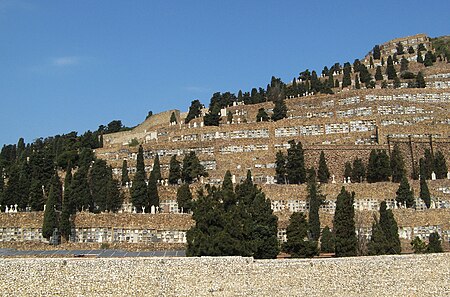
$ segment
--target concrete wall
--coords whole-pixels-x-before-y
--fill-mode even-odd
[[[367,257],[332,259],[313,259],[253,260],[253,258],[230,257],[218,258],[180,258],[164,259],[160,258],[88,259],[4,259],[0,261],[0,291],[2,296],[188,296],[450,296],[450,253],[443,254]]]

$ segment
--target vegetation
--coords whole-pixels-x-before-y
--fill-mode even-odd
[[[352,256],[356,256],[357,252],[357,239],[355,229],[355,224],[354,219],[355,213],[353,204],[354,200],[354,192],[350,194],[343,186],[341,191],[337,197],[336,204],[336,208],[334,217],[333,222],[335,238],[335,255],[338,257]]]
[[[397,203],[407,207],[407,208],[411,208],[415,207],[415,200],[413,194],[413,192],[406,177],[404,176],[401,181],[398,189],[396,193],[396,201]]]
[[[291,216],[289,220],[289,224],[286,230],[287,240],[283,247],[284,251],[288,253],[293,257],[298,258],[312,257],[318,254],[317,242],[308,236],[309,225],[304,214],[300,212],[294,212]]]
[[[383,201],[380,206],[380,217],[378,223],[376,220],[372,226],[372,235],[371,239],[369,243],[369,254],[373,255],[392,254],[399,254],[401,251],[401,246],[399,237],[398,232],[398,226],[396,221],[393,215],[392,210],[388,209],[385,201]]]

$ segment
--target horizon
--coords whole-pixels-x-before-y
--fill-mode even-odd
[[[279,77],[286,83],[306,69],[320,71],[326,66],[362,59],[374,46],[396,38],[424,33],[431,37],[449,35],[450,20],[446,14],[450,6],[448,1],[438,1],[432,6],[440,8],[424,16],[418,1],[401,3],[379,2],[380,14],[370,5],[362,7],[361,2],[337,3],[327,1],[321,4],[290,1],[281,7],[278,2],[236,1],[220,4],[198,1],[193,3],[156,1],[151,2],[139,1],[126,5],[118,1],[80,2],[74,3],[54,1],[33,2],[22,0],[0,0],[0,34],[6,42],[0,48],[0,79],[3,83],[0,89],[3,113],[0,119],[0,145],[15,144],[21,136],[28,144],[38,139],[77,131],[79,136],[88,130],[95,131],[99,125],[105,125],[114,120],[121,120],[125,126],[132,127],[144,121],[149,110],[155,114],[172,109],[187,111],[192,100],[199,99],[206,107],[213,92],[227,92],[249,91],[254,87],[266,87],[272,76]]]

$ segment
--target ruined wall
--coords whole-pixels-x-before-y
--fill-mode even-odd
[[[256,260],[252,258],[232,257],[172,258],[76,259],[3,259],[0,263],[0,287],[3,296],[45,296],[49,295],[68,296],[347,296],[448,296],[450,292],[450,253],[440,254],[366,257],[331,259],[304,259]]]

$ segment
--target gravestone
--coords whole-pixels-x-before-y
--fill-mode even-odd
[[[136,207],[133,207],[133,209],[132,213],[135,213],[133,214],[138,213],[136,211]]]
[[[9,213],[9,210],[7,204],[5,207],[5,213]],[[45,204],[44,206],[44,212],[45,210]]]
[[[436,180],[436,175],[434,171],[433,171],[431,175],[432,180]]]
[[[335,175],[333,173],[332,178],[332,184],[335,184],[336,183],[335,179]]]
[[[151,207],[151,214],[155,214],[155,207],[153,204]]]
[[[349,177],[347,177],[347,183],[351,183],[351,178]]]
[[[143,206],[142,207],[142,212],[144,215],[145,212],[145,208],[147,207]]]
[[[447,179],[450,179],[450,170],[447,174]]]
[[[235,184],[236,182],[236,177],[233,173],[232,178],[232,183]]]

